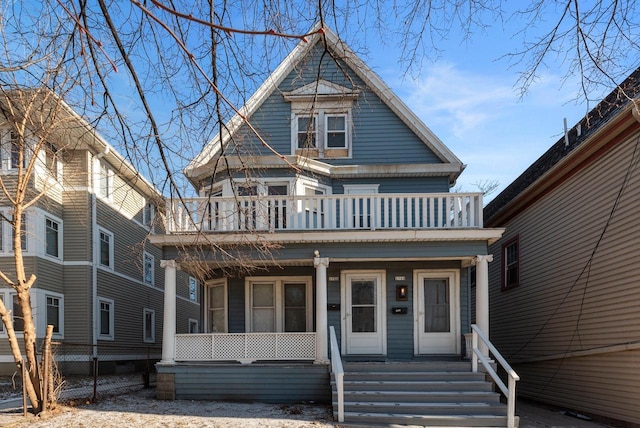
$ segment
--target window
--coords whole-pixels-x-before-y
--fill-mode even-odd
[[[502,290],[510,289],[519,285],[519,236],[516,236],[509,240],[502,245]]]
[[[339,115],[326,115],[325,137],[326,147],[329,148],[347,148],[347,131],[346,126],[347,122],[347,118],[346,114],[341,114]]]
[[[113,189],[113,173],[104,162],[99,162],[98,170],[96,187],[96,191],[97,195],[103,198],[109,199],[112,197]]]
[[[112,233],[102,229],[99,229],[99,262],[101,266],[113,269],[114,238]]]
[[[22,231],[20,232],[21,238],[21,248],[23,251],[27,251],[28,246],[27,237],[27,218],[26,214],[22,214],[21,219],[20,230]],[[15,230],[15,224],[12,224],[12,234],[11,239],[13,243],[13,234]]]
[[[154,256],[144,251],[143,258],[143,280],[145,284],[154,285]]]
[[[189,296],[189,300],[193,301],[197,301],[197,293],[198,283],[195,277],[189,276],[188,280]]]
[[[44,146],[45,158],[45,165],[47,170],[53,177],[58,178],[58,150],[52,143],[46,142]]]
[[[98,298],[99,314],[99,339],[106,340],[114,340],[114,304],[113,300],[104,298]]]
[[[303,332],[308,331],[312,328],[311,279],[306,277],[292,277],[279,279],[264,277],[262,278],[247,278],[247,285],[248,302],[247,311],[247,322],[246,327],[248,332]]]
[[[317,135],[316,116],[299,116],[296,118],[297,130],[297,149],[315,149],[317,142]]]
[[[22,152],[22,148],[23,144],[20,141],[20,139],[17,133],[11,130],[10,137],[10,169],[17,169],[19,165],[20,161],[20,156]],[[26,157],[23,155],[22,166],[24,168],[26,164]]]
[[[150,309],[145,308],[143,312],[143,326],[144,342],[152,343],[155,342],[155,311]]]
[[[155,217],[155,205],[152,203],[146,203],[143,209],[143,224],[148,227],[150,228],[153,226],[153,222]]]
[[[191,334],[199,333],[199,324],[198,320],[193,319],[189,318],[188,321],[188,332]]]
[[[5,333],[4,322],[0,321],[0,333]],[[0,294],[0,300],[4,305],[5,303],[5,301],[4,294]]]
[[[17,294],[12,294],[12,307],[13,325],[15,332],[24,332],[24,321],[22,308],[21,308]]]
[[[53,325],[53,333],[61,333],[61,326],[60,322],[61,318],[61,303],[60,298],[51,296],[46,296],[46,319],[47,325]]]
[[[227,296],[226,281],[218,281],[208,285],[208,333],[226,333],[228,328],[227,323]]]
[[[58,222],[51,219],[45,216],[45,250],[46,254],[57,258],[60,254],[60,244],[59,235],[60,225]]]

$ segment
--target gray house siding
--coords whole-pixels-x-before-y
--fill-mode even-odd
[[[640,424],[640,411],[636,405],[640,400],[639,376],[630,373],[629,362],[635,358],[636,367],[640,350],[616,351],[615,347],[630,344],[637,347],[640,342],[640,294],[637,281],[640,274],[636,258],[640,251],[640,225],[638,221],[640,174],[632,165],[637,144],[637,134],[617,145],[525,210],[506,224],[507,234],[490,248],[495,260],[490,264],[491,338],[521,374],[520,390],[522,394],[539,400]],[[500,292],[501,245],[514,236],[519,236],[520,258],[520,278],[518,287]],[[566,353],[586,350],[594,355],[572,357]]]
[[[93,304],[92,291],[92,270],[90,266],[65,266],[64,271],[64,288],[65,292],[64,301],[65,340],[69,342],[82,343],[91,343],[92,337]]]

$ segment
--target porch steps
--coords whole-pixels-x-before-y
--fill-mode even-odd
[[[337,425],[341,427],[427,426],[490,427],[506,427],[506,404],[501,403],[499,394],[493,391],[493,385],[486,381],[483,373],[473,373],[469,362],[427,361],[429,362],[344,362],[344,400],[345,422]],[[334,415],[337,421],[337,394],[334,380],[332,378],[333,403]]]

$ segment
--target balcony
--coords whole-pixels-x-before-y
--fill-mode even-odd
[[[167,232],[172,233],[221,232],[248,232],[366,230],[380,230],[479,229],[483,227],[481,193],[442,193],[438,194],[376,194],[362,195],[270,196],[191,198],[171,202],[167,216]]]

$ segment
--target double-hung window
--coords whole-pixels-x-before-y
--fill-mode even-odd
[[[154,285],[154,269],[155,261],[154,256],[144,251],[143,256],[143,279],[144,283],[150,285]]]
[[[198,283],[197,279],[191,276],[189,276],[188,280],[188,284],[189,300],[194,302],[198,300],[197,297]]]
[[[143,328],[144,342],[151,343],[155,342],[155,310],[145,308],[143,311]]]
[[[327,149],[344,149],[348,148],[347,141],[347,114],[325,114],[325,144]]]
[[[99,247],[99,261],[100,265],[107,268],[112,269],[114,268],[113,257],[114,259],[114,235],[110,232],[103,229],[99,229],[98,233],[99,235],[99,239],[98,243]]]
[[[113,171],[103,162],[98,162],[96,182],[96,192],[99,197],[106,199],[111,199],[113,192]]]
[[[220,280],[207,285],[208,303],[207,311],[208,329],[208,333],[226,333],[228,330],[227,318],[228,314],[227,303],[227,290],[226,281]]]
[[[98,297],[98,308],[99,314],[98,327],[99,339],[104,340],[114,340],[114,301],[110,299]]]
[[[515,287],[519,285],[519,260],[520,256],[519,241],[519,236],[517,235],[505,242],[502,246],[502,290],[506,290]]]
[[[317,119],[316,115],[310,116],[301,115],[296,117],[297,131],[297,149],[303,150],[306,149],[317,149],[317,127],[316,125]]]
[[[45,166],[48,172],[53,178],[58,179],[59,168],[58,157],[58,149],[51,143],[45,142],[44,146],[45,162]]]
[[[53,333],[61,333],[61,299],[58,297],[46,295],[46,317],[47,325],[53,325]]]
[[[143,224],[148,227],[152,228],[155,216],[155,206],[153,203],[149,202],[147,203],[146,203],[143,209]]]
[[[20,229],[21,243],[21,249],[26,252],[28,248],[27,225],[28,218],[26,214],[22,214],[21,219]],[[13,234],[15,231],[15,220],[12,226],[11,242],[13,242]]]
[[[45,251],[47,255],[58,258],[60,255],[60,234],[61,228],[60,223],[48,217],[45,217]]]

